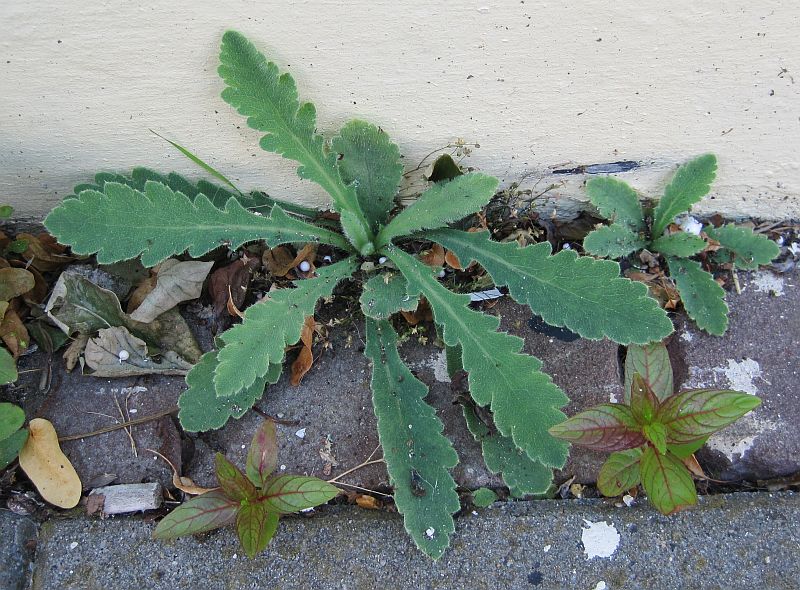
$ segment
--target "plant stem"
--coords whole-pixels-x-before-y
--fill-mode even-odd
[[[115,425],[102,428],[91,432],[74,435],[70,435],[59,437],[59,442],[77,440],[110,432],[117,430],[122,429],[156,420],[179,411],[179,407],[177,405],[152,415],[146,416]]]

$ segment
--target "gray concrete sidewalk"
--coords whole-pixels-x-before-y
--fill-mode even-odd
[[[492,589],[515,588],[599,590],[644,589],[799,589],[800,539],[800,495],[791,493],[742,493],[703,497],[698,508],[670,517],[660,516],[645,502],[633,507],[617,507],[605,500],[538,501],[502,504],[459,518],[451,547],[439,562],[432,562],[415,549],[404,532],[400,516],[346,507],[329,508],[312,518],[286,518],[268,550],[252,561],[244,557],[231,529],[166,543],[149,539],[155,524],[138,518],[49,520],[41,529],[33,580],[34,590],[145,588],[237,589],[250,588],[354,589]]]

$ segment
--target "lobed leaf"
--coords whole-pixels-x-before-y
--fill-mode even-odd
[[[480,420],[474,410],[467,406],[463,406],[463,412],[467,427],[477,442],[481,444],[484,461],[490,472],[500,475],[514,497],[520,497],[530,494],[541,494],[546,492],[551,484],[553,479],[552,469],[541,463],[530,459],[526,453],[515,446],[510,438],[504,436]]]
[[[266,385],[276,383],[280,377],[283,367],[279,362],[271,364],[266,374],[247,387],[228,397],[220,397],[216,395],[213,379],[215,370],[218,364],[218,351],[212,351],[203,355],[200,360],[187,374],[186,379],[189,388],[181,394],[178,401],[181,426],[189,432],[199,432],[222,428],[231,417],[240,418],[263,396]]]
[[[25,415],[23,409],[13,403],[2,402],[0,405],[0,440],[6,439],[21,428],[25,420]]]
[[[269,294],[268,298],[247,308],[242,323],[234,326],[220,336],[225,345],[219,352],[214,378],[215,389],[218,396],[230,396],[243,389],[248,388],[267,372],[271,365],[282,362],[286,347],[298,341],[306,317],[313,315],[318,300],[331,295],[336,285],[358,267],[352,257],[317,270],[318,277],[312,279],[298,280],[294,289],[280,289]]]
[[[251,500],[255,498],[257,493],[255,485],[231,462],[221,453],[217,452],[215,458],[215,470],[216,476],[222,489],[228,497],[238,502],[245,500]]]
[[[716,282],[711,274],[702,269],[700,263],[691,260],[674,258],[667,258],[670,276],[674,280],[681,297],[684,308],[689,316],[695,321],[698,327],[713,335],[722,336],[728,328],[728,307],[724,299],[725,293],[721,286]]]
[[[697,494],[691,475],[685,465],[677,458],[671,454],[661,454],[652,447],[648,446],[643,453],[640,464],[641,480],[646,493],[652,505],[662,513],[668,515],[697,503]]]
[[[419,549],[437,560],[447,547],[454,529],[453,514],[459,510],[460,504],[455,482],[449,472],[458,462],[458,457],[450,442],[442,433],[444,427],[433,409],[424,400],[429,389],[413,375],[400,358],[397,348],[397,335],[387,321],[376,321],[368,318],[366,323],[367,339],[365,354],[372,362],[372,378],[373,404],[378,426],[378,433],[391,483],[394,487],[394,499],[399,511],[403,515],[405,527]]]
[[[599,227],[588,234],[584,239],[583,246],[585,251],[590,254],[615,259],[621,258],[635,251],[645,248],[648,244],[640,235],[629,228],[615,223],[610,225]]]
[[[619,451],[637,447],[644,444],[645,440],[637,423],[629,407],[621,404],[609,404],[598,405],[578,414],[561,423],[551,427],[549,431],[552,436],[598,451]]]
[[[640,484],[640,462],[643,452],[641,447],[612,453],[602,466],[598,474],[597,481],[598,490],[605,496],[610,497],[618,496]]]
[[[300,164],[297,170],[299,177],[317,182],[332,197],[334,208],[340,212],[349,211],[358,217],[360,224],[365,228],[369,227],[360,209],[355,188],[343,182],[336,164],[336,152],[326,150],[322,136],[316,133],[316,110],[312,103],[299,103],[295,82],[289,73],[281,74],[275,64],[269,61],[240,32],[228,31],[223,35],[218,72],[228,87],[222,92],[222,98],[242,115],[246,116],[248,126],[265,133],[260,142],[262,149],[279,154]]]
[[[270,512],[264,504],[247,502],[240,508],[236,520],[237,535],[246,554],[251,559],[265,549],[277,530],[280,517],[278,513]]]
[[[518,302],[526,304],[548,324],[566,327],[586,338],[599,339],[605,336],[619,343],[646,343],[664,338],[673,330],[671,321],[655,300],[649,297],[646,285],[619,277],[619,266],[616,262],[577,256],[576,252],[564,250],[553,256],[548,241],[519,249],[516,243],[502,243],[491,240],[488,232],[468,232],[446,229],[431,232],[425,236],[453,251],[464,265],[474,260],[485,268],[497,285],[507,285],[511,296]]]
[[[365,316],[378,320],[387,319],[392,315],[401,311],[413,311],[418,307],[419,297],[412,297],[407,294],[407,282],[401,273],[385,272],[374,276],[365,283],[360,298],[361,309]]]
[[[706,232],[709,237],[719,242],[723,249],[717,253],[720,259],[733,262],[736,268],[748,270],[755,270],[761,265],[767,265],[780,254],[780,249],[775,242],[762,235],[754,233],[752,229],[743,227],[738,227],[733,224],[728,224],[719,228],[706,227]]]
[[[267,510],[281,514],[291,513],[324,504],[339,494],[339,490],[331,484],[314,477],[290,475],[279,475],[270,479],[264,486],[263,493],[258,500]]]
[[[717,161],[713,154],[704,154],[680,166],[670,182],[665,189],[665,193],[654,210],[652,236],[658,239],[677,214],[689,211],[692,205],[698,202],[710,190],[710,186],[716,177]]]
[[[246,475],[255,486],[262,488],[277,464],[278,452],[275,423],[270,420],[264,420],[254,434],[247,456],[246,465]]]
[[[450,292],[435,279],[432,269],[401,250],[394,248],[389,249],[388,256],[406,277],[409,296],[424,295],[431,306],[436,323],[443,327],[443,340],[447,346],[461,345],[463,367],[469,374],[470,395],[479,405],[491,408],[496,426],[500,433],[511,438],[516,446],[524,450],[531,459],[552,467],[562,467],[567,457],[567,445],[548,436],[547,429],[563,420],[564,414],[559,410],[568,399],[541,369],[541,361],[531,356],[520,353],[523,343],[522,339],[496,331],[499,325],[499,318],[468,309],[469,296]]]
[[[193,498],[177,507],[160,521],[153,533],[153,537],[157,539],[169,539],[208,531],[226,526],[235,520],[240,504],[229,498],[222,490],[214,490]]]
[[[105,183],[103,193],[91,190],[82,191],[76,198],[66,199],[46,217],[45,226],[61,243],[71,246],[74,253],[86,255],[95,254],[100,265],[142,256],[144,266],[152,266],[172,256],[187,251],[193,257],[198,257],[222,245],[235,249],[247,241],[263,239],[272,247],[285,243],[319,242],[333,245],[347,250],[351,248],[342,235],[289,216],[278,207],[273,207],[269,216],[257,215],[248,211],[234,199],[229,199],[223,211],[215,207],[205,195],[199,195],[193,202],[183,194],[157,182],[147,181],[144,193],[119,183]]]
[[[666,256],[684,258],[688,258],[704,250],[707,244],[703,238],[686,232],[677,232],[671,234],[662,236],[654,240],[649,248]]]
[[[740,392],[728,390],[698,389],[680,393],[666,399],[659,411],[658,418],[666,428],[667,441],[671,444],[687,444],[703,439],[732,423],[760,405],[761,401],[758,397]]]
[[[636,373],[632,379],[629,404],[632,414],[637,423],[641,425],[651,423],[655,418],[660,405],[657,397],[645,379],[640,374]]]
[[[670,396],[674,393],[673,374],[669,354],[667,349],[663,342],[656,342],[646,345],[631,345],[627,347],[624,369],[625,378],[624,389],[624,403],[630,403],[632,382],[635,374],[639,373],[659,400],[663,400]]]
[[[615,225],[622,226],[635,230],[644,229],[644,214],[637,194],[631,186],[624,182],[614,178],[606,176],[593,178],[586,183],[586,190],[591,202],[598,210],[603,217],[609,220]]]
[[[394,204],[394,199],[403,174],[399,149],[379,127],[363,121],[353,120],[344,125],[338,136],[332,140],[331,149],[340,156],[337,162],[341,178],[346,185],[354,185],[360,207],[370,225],[372,232],[377,232],[385,223]]]
[[[440,228],[480,210],[493,196],[498,183],[496,178],[478,173],[471,173],[456,177],[451,181],[438,183],[426,190],[417,200],[394,217],[388,225],[380,231],[376,239],[376,249],[380,249],[390,243],[396,237],[408,236],[421,230]]]

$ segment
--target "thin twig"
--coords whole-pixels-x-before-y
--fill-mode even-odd
[[[352,488],[364,491],[369,493],[391,498],[392,496],[391,494],[387,494],[352,484],[349,484],[341,482],[336,482],[332,485],[343,486]]]
[[[126,427],[124,429],[130,441],[132,450],[134,457],[138,458],[138,454],[135,441],[132,435],[132,427]],[[113,395],[113,399],[123,421],[124,422],[129,422],[129,415],[126,419],[126,414],[124,413],[115,394]]]
[[[372,458],[376,453],[380,447],[380,445],[378,445],[367,458],[364,462],[348,470],[329,480],[328,479],[328,483],[333,483],[345,476],[357,470],[369,465],[374,464],[383,463],[384,459],[383,458],[372,460]]]
[[[151,421],[156,420],[179,411],[179,406],[175,406],[153,415],[146,416],[111,426],[106,427],[90,432],[74,435],[70,435],[59,437],[59,442],[78,440],[102,434],[129,427],[146,423]]]
[[[297,420],[290,420],[280,419],[276,417],[269,414],[258,407],[253,405],[252,410],[265,419],[274,422],[274,423],[289,426],[297,426],[300,422]]]

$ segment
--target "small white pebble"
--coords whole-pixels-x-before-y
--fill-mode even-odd
[[[543,547],[543,552],[547,553],[551,549],[551,545],[548,544]]]
[[[280,469],[281,471],[285,471],[286,469],[286,465],[280,465]]]
[[[681,216],[677,216],[674,221],[680,228],[682,230],[687,233],[699,236],[703,228],[703,224],[695,218],[689,215],[683,215]]]
[[[631,507],[635,502],[635,500],[631,495],[627,494],[625,495],[624,495],[622,499],[624,504],[628,507]]]
[[[570,243],[564,243],[562,246],[562,250],[571,250],[571,248],[572,248]]]
[[[328,263],[332,262],[332,258],[330,255],[326,255],[323,257],[323,261]]]
[[[305,260],[304,260],[299,264],[299,268],[301,272],[307,272],[310,270],[311,266],[309,262]]]
[[[131,409],[130,408],[129,413],[134,414],[135,414],[139,411],[136,409]]]
[[[304,439],[306,434],[306,428],[301,428],[295,432],[295,436],[296,436],[301,439]]]
[[[379,264],[383,264],[386,263],[388,257],[382,256],[378,259]]]
[[[130,355],[128,351],[123,349],[118,353],[118,357],[120,362],[127,361],[125,360],[129,359]]]
[[[237,559],[238,556],[235,552],[232,556],[232,559]]]
[[[283,413],[279,413],[275,416],[277,416],[277,418],[281,419],[285,416],[284,415]]]
[[[252,211],[250,212],[257,216],[263,216],[263,213],[256,211]],[[235,559],[235,554],[234,557]]]
[[[605,582],[603,581],[599,581],[601,582],[598,582],[594,589],[595,590],[607,590],[607,586]]]
[[[245,443],[244,445],[243,443],[241,446],[242,449],[245,449],[246,447]]]
[[[446,274],[444,269],[443,269],[438,273],[438,277],[441,278],[445,277],[445,273]]]
[[[74,542],[74,541],[70,544],[69,548],[72,550],[73,550],[78,546],[78,542]]]
[[[435,534],[435,530],[433,527],[429,527],[425,532],[426,536],[431,539],[433,538]]]
[[[473,510],[471,514],[474,516],[478,516],[478,512]]]
[[[308,507],[310,508],[301,509],[300,512],[303,513],[309,513],[314,511],[314,507]]]

